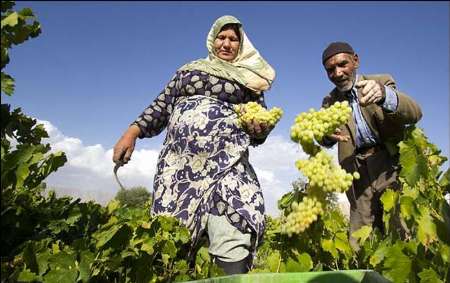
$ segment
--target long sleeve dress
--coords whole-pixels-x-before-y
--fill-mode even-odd
[[[250,232],[254,235],[253,252],[261,240],[265,229],[264,218],[264,200],[258,179],[248,159],[248,146],[262,143],[265,139],[253,139],[239,126],[237,113],[233,110],[233,105],[255,101],[265,107],[263,94],[257,95],[237,83],[199,71],[178,71],[160,94],[134,122],[141,130],[140,138],[155,136],[167,128],[167,134],[157,164],[157,170],[154,180],[152,214],[164,214],[176,217],[190,229],[194,244],[204,232],[207,224],[208,213],[219,216],[225,215],[231,224],[242,232]]]

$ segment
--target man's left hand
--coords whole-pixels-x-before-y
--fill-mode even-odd
[[[362,97],[359,102],[361,106],[366,106],[370,104],[375,103],[380,104],[384,102],[386,95],[385,89],[384,85],[381,84],[374,80],[363,80],[358,82],[354,85],[358,88],[362,88],[361,93],[362,93]]]

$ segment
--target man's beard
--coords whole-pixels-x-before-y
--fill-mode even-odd
[[[341,87],[340,87],[336,85],[337,90],[341,92],[347,92],[351,90],[356,80],[356,72],[355,70],[351,76],[348,81],[349,81],[345,86]]]

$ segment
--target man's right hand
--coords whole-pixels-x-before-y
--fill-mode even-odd
[[[114,147],[113,152],[113,162],[121,166],[128,163],[134,150],[136,140],[139,135],[140,131],[139,127],[132,125],[128,129],[122,136],[119,140]]]
[[[337,142],[346,142],[350,140],[350,136],[348,135],[343,135],[340,129],[338,128],[337,128],[334,133],[334,134],[327,136],[330,140]]]

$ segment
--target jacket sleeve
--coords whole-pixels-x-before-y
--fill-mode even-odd
[[[390,112],[384,112],[388,119],[395,120],[404,124],[415,124],[420,120],[422,116],[422,112],[420,107],[411,97],[404,93],[399,91],[397,88],[395,81],[391,75],[387,74],[377,76],[382,84],[389,87],[394,90],[396,94],[398,99],[398,103],[396,111]]]
[[[180,79],[180,73],[176,73],[173,77],[169,83],[165,87],[156,98],[138,117],[132,124],[137,125],[140,129],[140,133],[139,138],[143,138],[156,136],[164,130],[167,125],[170,116],[173,110],[175,100],[178,95],[177,81]]]

